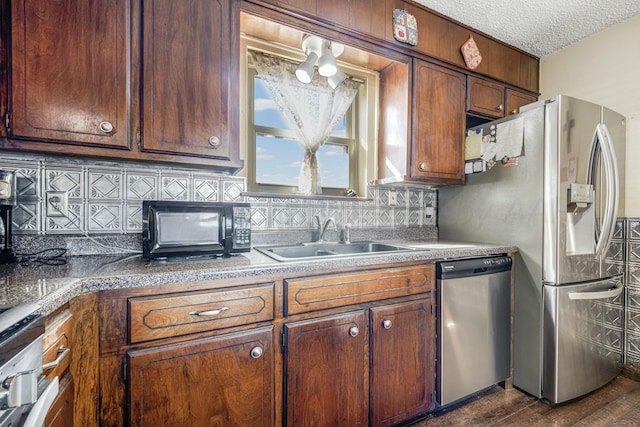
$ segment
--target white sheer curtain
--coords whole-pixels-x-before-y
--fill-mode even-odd
[[[317,151],[325,143],[352,103],[358,90],[359,83],[347,79],[335,89],[331,88],[326,78],[320,76],[316,72],[310,84],[304,84],[297,80],[295,73],[297,65],[291,62],[255,51],[250,53],[258,75],[265,83],[290,127],[296,132],[297,138],[305,148],[305,152],[299,178],[299,192],[303,194],[321,194],[321,186],[318,170]]]

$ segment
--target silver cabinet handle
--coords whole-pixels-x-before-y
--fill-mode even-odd
[[[418,167],[420,171],[424,171],[428,168],[427,167],[426,163],[420,163]]]
[[[250,356],[255,359],[256,359],[260,358],[263,354],[263,349],[260,347],[253,347],[250,352]]]
[[[499,112],[503,111],[504,107],[503,104],[501,104],[497,107],[497,111],[501,111]]]
[[[349,329],[349,332],[350,336],[354,337],[358,336],[359,332],[359,328],[355,326]]]
[[[221,314],[221,313],[229,310],[229,307],[226,307],[226,306],[219,309],[206,311],[199,312],[197,311],[192,311],[188,313],[189,315],[196,316],[215,316]]]
[[[382,322],[384,328],[386,329],[390,329],[392,325],[392,321],[387,319]]]
[[[219,138],[215,136],[211,136],[208,140],[210,146],[211,146],[214,148],[216,148],[220,146],[221,144],[221,142]]]
[[[62,361],[67,357],[68,357],[70,353],[70,349],[68,348],[63,345],[58,348],[58,354],[57,358],[53,361],[45,364],[43,364],[42,368],[43,372],[57,368]]]
[[[113,126],[111,123],[107,121],[104,121],[99,124],[99,126],[100,130],[104,133],[111,133],[113,130]]]

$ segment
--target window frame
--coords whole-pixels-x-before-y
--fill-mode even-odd
[[[286,194],[298,194],[298,185],[283,185],[258,183],[256,173],[257,164],[256,153],[257,135],[261,134],[276,138],[285,138],[293,140],[298,140],[294,130],[267,127],[255,124],[255,113],[254,78],[259,77],[253,64],[248,64],[246,84],[248,108],[247,115],[248,138],[247,143],[247,186],[252,192]],[[348,187],[341,188],[322,186],[322,195],[345,195],[347,190],[357,188],[359,175],[357,154],[359,129],[358,122],[359,97],[357,95],[345,115],[346,121],[346,138],[331,135],[325,144],[347,147],[349,160]]]
[[[297,197],[321,199],[325,197],[336,198],[343,198],[347,200],[368,200],[368,183],[377,178],[378,162],[379,108],[380,86],[380,77],[379,72],[353,64],[338,61],[339,67],[347,74],[358,80],[363,82],[357,95],[359,106],[357,114],[357,138],[356,151],[349,152],[357,157],[358,167],[356,181],[353,188],[358,197],[335,196],[324,194],[309,196],[305,196],[298,193],[272,193],[268,190],[259,190],[251,180],[252,159],[250,151],[255,151],[255,144],[251,142],[254,137],[249,130],[249,110],[254,107],[249,104],[253,99],[253,93],[249,94],[249,67],[251,63],[248,53],[250,49],[274,55],[296,62],[303,62],[305,57],[299,47],[291,47],[280,43],[268,41],[241,33],[241,62],[239,91],[240,123],[240,155],[244,162],[245,166],[237,175],[246,177],[246,194],[255,197]]]

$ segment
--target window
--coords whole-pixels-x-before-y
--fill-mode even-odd
[[[293,195],[297,193],[300,168],[303,150],[302,145],[295,141],[295,132],[288,128],[282,115],[272,99],[270,94],[256,74],[248,55],[250,48],[301,63],[305,58],[299,46],[289,47],[280,43],[267,41],[243,34],[241,40],[242,63],[240,93],[241,129],[241,156],[245,162],[245,168],[240,173],[246,175],[248,192],[253,194],[270,193]],[[331,138],[318,154],[324,195],[343,195],[346,188],[353,188],[358,196],[366,196],[367,182],[375,179],[377,171],[377,158],[379,77],[377,72],[357,65],[339,61],[339,67],[351,77],[363,82],[354,102],[354,107],[349,110],[340,126],[335,129]],[[284,152],[288,161],[274,159],[275,152]],[[344,164],[342,173],[326,172],[335,169]]]
[[[290,129],[268,89],[251,66],[248,73],[249,87],[247,91],[250,97],[248,114],[249,128],[248,154],[249,166],[248,176],[250,185],[257,191],[268,193],[296,193],[298,186],[298,177],[305,150],[297,140],[295,131]],[[323,189],[323,194],[344,195],[349,188],[357,188],[358,182],[357,129],[357,120],[358,102],[357,97],[351,107],[334,130],[330,138],[319,150],[317,155],[320,179]]]

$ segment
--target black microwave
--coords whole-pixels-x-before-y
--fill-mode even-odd
[[[165,257],[185,257],[205,255],[222,255],[251,251],[251,209],[248,203],[185,202],[181,201],[143,201],[142,224],[143,257],[147,259]]]

